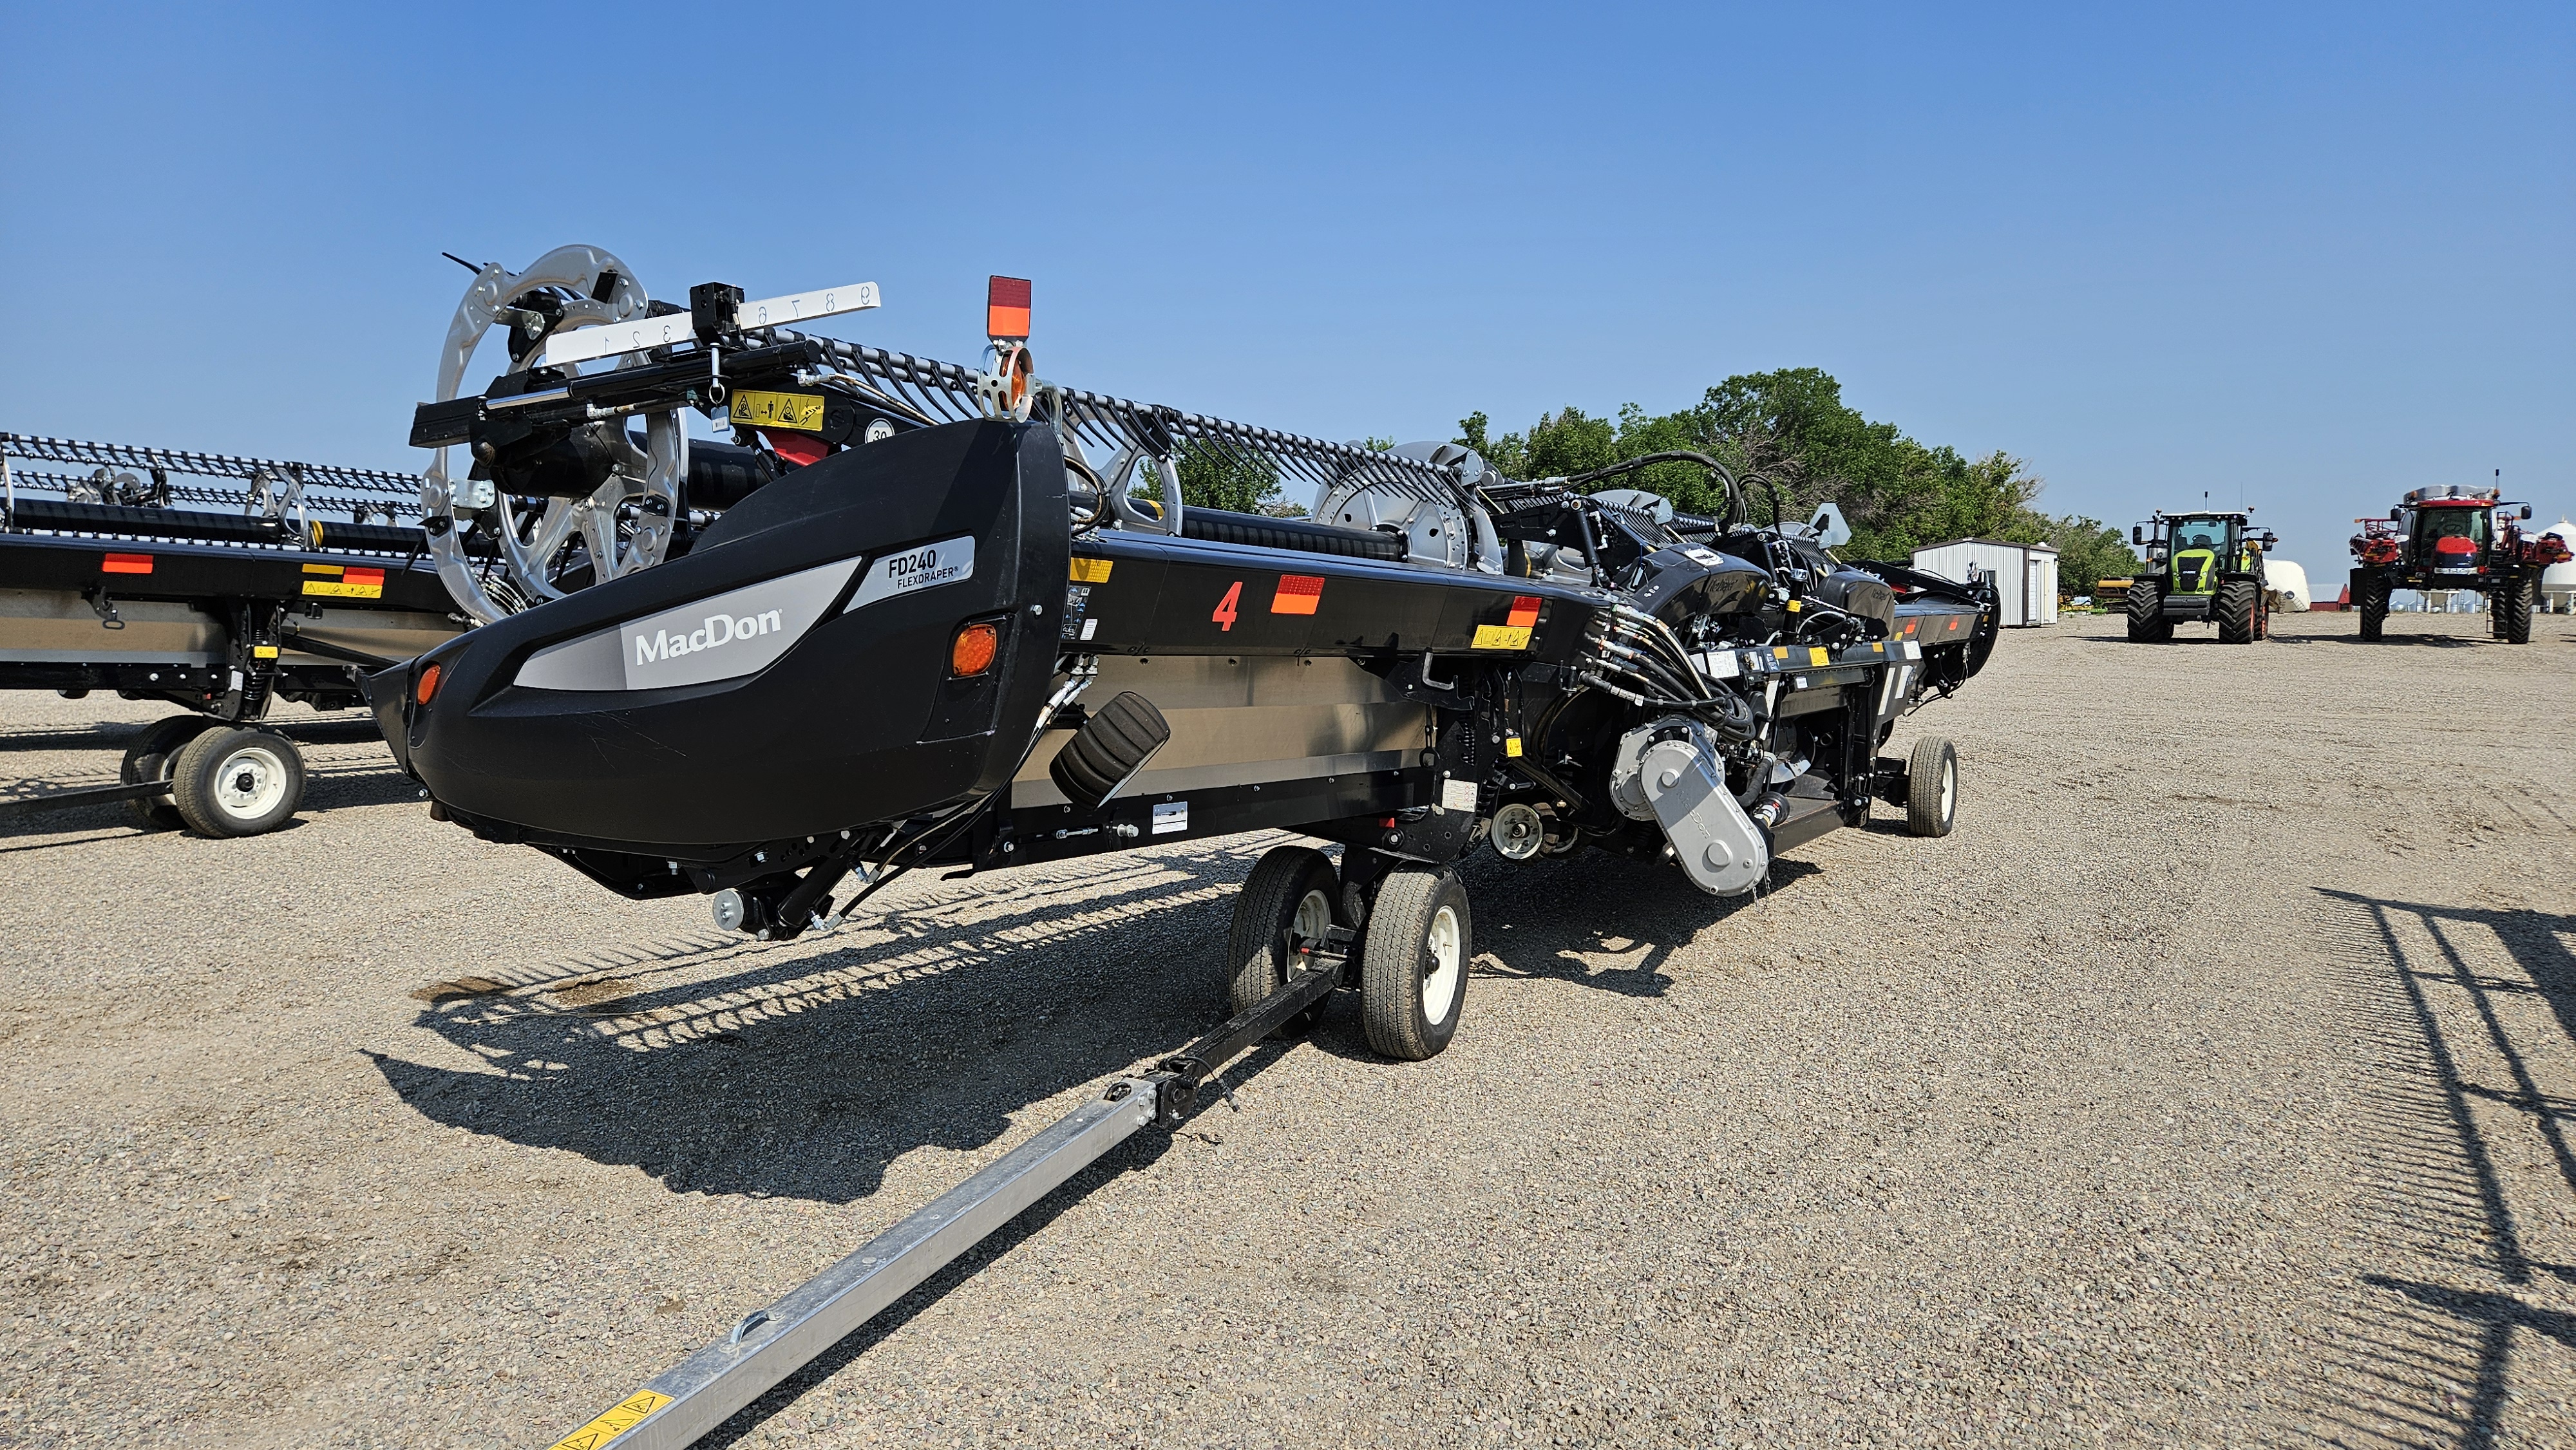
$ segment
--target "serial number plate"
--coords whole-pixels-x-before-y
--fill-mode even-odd
[[[760,391],[738,391],[731,398],[730,421],[737,426],[776,427],[819,432],[823,426],[826,399],[822,396]]]

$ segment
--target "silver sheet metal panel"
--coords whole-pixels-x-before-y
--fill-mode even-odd
[[[1123,794],[1142,796],[1404,768],[1432,743],[1429,708],[1394,696],[1384,681],[1343,657],[1309,658],[1194,656],[1148,658],[1103,656],[1091,697],[1101,700],[1130,689],[1152,701],[1172,727],[1172,738]],[[1072,730],[1050,731],[1011,783],[1011,803],[1022,807],[1066,804],[1048,771],[1053,757],[1072,737]]]

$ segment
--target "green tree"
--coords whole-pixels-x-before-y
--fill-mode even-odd
[[[1276,463],[1266,455],[1227,449],[1201,440],[1186,444],[1174,460],[1185,506],[1257,514],[1280,491]],[[1143,465],[1141,493],[1158,501],[1163,497],[1158,470]]]
[[[2070,596],[2095,594],[2102,579],[2132,577],[2141,561],[2123,534],[2092,518],[2072,515],[2051,519],[2048,540],[2059,548],[2059,590]]]
[[[1948,446],[1925,446],[1888,423],[1871,421],[1842,400],[1838,381],[1818,368],[1797,368],[1732,376],[1706,391],[1697,406],[1654,416],[1631,404],[1614,420],[1591,418],[1573,407],[1542,416],[1527,432],[1494,436],[1488,415],[1476,413],[1461,421],[1461,441],[1509,477],[1568,477],[1619,459],[1681,448],[1706,453],[1728,465],[1746,489],[1748,516],[1757,523],[1806,517],[1828,499],[1839,503],[1856,536],[1847,551],[1857,557],[1905,560],[1918,546],[1964,536],[2032,543],[2048,537],[2052,522],[2030,507],[2044,485],[2020,460],[2000,451],[1972,461]],[[1686,462],[1653,465],[1617,482],[1666,494],[1685,512],[1715,515],[1725,504],[1703,469]]]

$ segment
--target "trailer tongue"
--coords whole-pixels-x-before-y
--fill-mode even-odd
[[[1959,799],[1956,752],[1928,737],[1903,762],[1879,755],[1903,716],[1981,669],[1999,623],[1991,588],[1838,557],[1838,514],[1752,525],[1738,481],[1704,454],[1652,455],[1575,478],[1508,481],[1458,444],[1344,445],[1059,387],[1037,378],[1026,347],[1027,284],[995,279],[990,366],[975,370],[761,326],[738,288],[698,286],[686,311],[647,302],[628,269],[597,248],[565,248],[523,275],[483,269],[451,333],[439,399],[417,410],[412,442],[442,451],[424,490],[431,552],[477,628],[369,681],[384,732],[439,814],[491,840],[529,844],[632,899],[706,893],[720,925],[777,941],[826,926],[917,866],[996,868],[1268,828],[1344,845],[1340,862],[1296,845],[1263,856],[1238,901],[1223,974],[1235,1020],[1154,1073],[1110,1084],[1103,1096],[584,1431],[674,1444],[711,1426],[1130,1131],[1186,1113],[1198,1082],[1250,1044],[1353,985],[1370,1045],[1398,1059],[1435,1056],[1458,1030],[1473,939],[1468,898],[1450,864],[1481,843],[1513,862],[1601,847],[1725,897],[1758,890],[1775,855],[1896,801],[1918,835],[1947,834]],[[1230,474],[1313,487],[1311,515],[1296,520],[1184,506],[1184,479]],[[1704,468],[1726,512],[1694,519],[1647,492],[1589,492],[1659,462]],[[470,397],[458,382],[480,330],[512,317],[512,370]],[[732,426],[734,446],[691,443],[677,420],[693,407]]]

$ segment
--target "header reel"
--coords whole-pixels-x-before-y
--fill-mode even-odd
[[[622,421],[627,409],[592,409],[575,448],[544,442],[506,490],[495,485],[504,450],[534,436],[506,441],[507,427],[472,441],[473,460],[462,478],[451,473],[448,448],[439,446],[420,486],[430,552],[453,599],[480,624],[567,593],[580,582],[616,577],[660,562],[668,549],[688,464],[689,441],[675,410],[646,411],[644,445],[638,449]],[[548,341],[577,329],[638,320],[657,310],[631,268],[605,249],[577,245],[558,248],[515,275],[496,263],[482,266],[460,302],[440,353],[436,402],[455,401],[475,353],[492,327],[505,322],[512,378],[530,382],[578,377],[579,361],[547,362]],[[470,565],[459,528],[480,520],[496,543],[506,582]],[[649,359],[640,349],[618,357],[605,371],[641,365]],[[533,403],[543,393],[533,389],[516,395]],[[513,492],[534,482],[539,492]],[[543,498],[532,514],[525,501]]]

